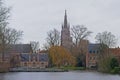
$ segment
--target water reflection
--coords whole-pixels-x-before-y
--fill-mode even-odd
[[[0,80],[120,80],[120,76],[118,75],[114,75],[106,74],[95,72],[78,71],[72,71],[70,72],[21,72],[7,73],[1,73],[0,76]]]

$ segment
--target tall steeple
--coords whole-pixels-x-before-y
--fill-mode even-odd
[[[68,27],[67,18],[67,11],[65,10],[64,22],[64,28],[67,28]]]
[[[70,35],[70,26],[67,21],[67,13],[65,9],[64,22],[62,26],[61,35],[61,46],[62,46],[69,51],[71,50],[72,43],[72,39]]]

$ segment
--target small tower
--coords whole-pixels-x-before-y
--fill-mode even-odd
[[[72,37],[70,35],[70,25],[68,24],[67,17],[67,11],[65,10],[64,22],[62,26],[61,35],[61,46],[62,46],[69,51],[70,51],[70,50],[72,46]]]

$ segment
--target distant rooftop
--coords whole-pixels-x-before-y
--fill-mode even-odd
[[[10,49],[7,51],[10,53],[29,53],[33,50],[32,49],[30,44],[16,44],[14,45],[10,45]]]
[[[91,43],[88,45],[88,49],[89,51],[92,50],[98,50],[100,46],[100,44],[97,44],[93,43],[95,44]]]

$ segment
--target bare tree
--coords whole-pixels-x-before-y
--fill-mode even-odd
[[[0,0],[0,26],[8,24],[8,22],[7,21],[10,15],[9,12],[10,12],[10,8],[4,6],[3,0]]]
[[[101,71],[106,71],[106,72],[110,70],[110,62],[109,64],[111,57],[112,59],[112,55],[109,48],[114,47],[116,44],[117,40],[115,36],[116,35],[114,35],[110,32],[105,31],[101,33],[99,33],[97,34],[95,38],[96,38],[97,43],[101,44],[100,45],[99,49],[98,62],[98,69]]]
[[[60,45],[60,32],[56,29],[52,30],[50,30],[47,34],[47,39],[46,37],[48,45],[51,46]]]
[[[98,33],[95,38],[97,43],[101,44],[100,45],[99,49],[100,53],[100,55],[102,58],[108,56],[110,55],[109,48],[114,47],[116,45],[117,39],[115,36],[116,35],[114,35],[110,32],[105,31],[101,33]],[[107,56],[105,56],[105,55],[106,55]]]
[[[83,26],[85,25],[76,25],[78,26],[73,26],[71,29],[71,34],[73,38],[74,43],[77,47],[78,46],[81,40],[85,39],[89,36],[91,36],[89,35],[93,32],[89,31],[86,27]]]
[[[86,27],[83,26],[85,25],[76,25],[78,26],[73,26],[71,29],[71,33],[73,40],[74,46],[73,44],[72,52],[75,57],[76,57],[77,61],[77,66],[85,66],[85,61],[86,63],[85,58],[87,52],[88,40],[85,39],[89,36],[91,36],[89,35],[93,32],[89,31]]]
[[[110,48],[110,47],[114,47],[116,44],[117,40],[115,36],[116,35],[114,35],[110,32],[105,31],[101,33],[99,33],[97,34],[95,38],[96,38],[97,42],[97,43],[104,44]]]
[[[21,38],[23,34],[23,32],[21,31],[17,31],[17,30],[4,26],[6,27],[0,27],[0,46],[1,50],[0,51],[3,55],[2,57],[4,58],[4,54],[6,50],[7,51],[10,47],[11,44],[16,44]],[[3,60],[4,60],[4,59],[3,58]]]
[[[60,44],[60,38],[61,40],[60,36],[60,32],[56,29],[52,29],[54,30],[51,30],[48,32],[47,33],[46,43],[43,44],[43,49],[47,50],[52,46],[59,46]]]
[[[1,0],[0,1],[0,53],[2,53],[2,57],[4,61],[4,54],[6,43],[5,45],[6,42],[5,41],[6,37],[4,35],[6,34],[2,33],[7,31],[5,29],[8,24],[7,19],[8,21],[9,15],[9,11],[11,10],[3,5],[3,1]]]
[[[8,47],[9,49],[10,44],[14,44],[18,42],[21,38],[23,33],[22,31],[18,31],[9,27],[8,26],[9,22],[8,21],[10,14],[9,15],[10,9],[10,8],[5,7],[3,4],[2,0],[0,0],[0,53],[2,53],[2,58],[4,62],[4,54],[6,50],[7,52]]]
[[[44,43],[43,45],[43,49],[46,50],[47,50],[51,47],[50,46],[48,43]]]
[[[36,52],[39,48],[39,42],[33,41],[30,42],[33,52]]]

